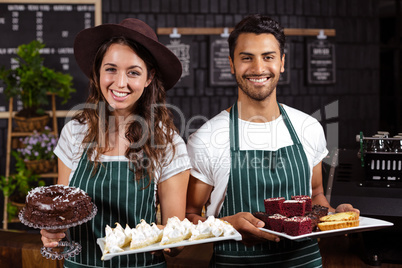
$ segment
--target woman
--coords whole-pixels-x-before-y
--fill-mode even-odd
[[[83,252],[64,261],[65,267],[96,267],[100,266],[123,267],[164,266],[163,255],[144,253],[127,255],[113,258],[109,261],[101,261],[102,254],[95,240],[103,236],[106,225],[114,227],[116,222],[133,228],[144,218],[148,223],[156,222],[156,204],[160,203],[161,223],[166,224],[168,218],[175,216],[185,218],[185,202],[190,166],[184,142],[176,132],[172,119],[165,105],[165,91],[173,87],[181,75],[181,63],[173,53],[158,41],[155,33],[148,25],[138,19],[124,19],[120,24],[106,24],[81,31],[75,39],[74,51],[77,62],[84,73],[90,78],[89,95],[85,108],[63,128],[55,153],[58,157],[59,175],[57,183],[81,188],[91,196],[98,209],[97,215],[89,222],[70,229],[71,239],[81,244]],[[42,239],[45,247],[54,247],[60,239],[64,237],[64,233],[51,233],[41,229]]]

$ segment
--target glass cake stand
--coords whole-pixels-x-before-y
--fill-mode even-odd
[[[41,252],[42,256],[48,259],[56,260],[60,260],[78,255],[81,251],[82,247],[79,243],[75,242],[70,239],[69,231],[67,229],[66,234],[66,240],[59,241],[58,246],[54,248],[50,247],[42,247]],[[75,222],[65,225],[60,225],[52,226],[42,225],[29,221],[25,216],[25,207],[21,210],[18,216],[21,222],[22,223],[30,227],[38,229],[44,229],[50,232],[59,232],[66,229],[80,225],[92,219],[97,213],[97,208],[95,204],[92,204],[93,206],[92,212],[85,218],[79,221]]]

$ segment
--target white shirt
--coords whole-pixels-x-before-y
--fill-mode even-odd
[[[56,148],[55,148],[54,152],[57,156],[67,167],[71,169],[69,180],[72,178],[80,160],[85,147],[82,143],[89,127],[85,124],[81,124],[75,120],[70,120],[63,128]],[[175,132],[173,141],[176,150],[172,162],[168,165],[163,167],[161,171],[155,174],[155,188],[157,184],[162,182],[179,173],[191,168],[190,160],[187,153],[186,146],[182,138]],[[102,162],[119,161],[130,161],[124,155],[118,156],[113,156],[101,155],[99,160]],[[167,146],[166,153],[166,159],[171,159],[172,155],[172,151]]]
[[[206,216],[212,215],[217,217],[223,203],[230,173],[231,160],[230,155],[229,124],[229,113],[226,111],[222,111],[189,137],[187,147],[192,166],[191,175],[209,185],[213,186],[210,199],[206,207]],[[275,120],[265,123],[255,123],[246,121],[239,119],[239,142],[240,150],[260,150],[275,151],[279,149],[293,144],[290,134],[285,124],[282,115]],[[323,129],[319,122],[314,118],[300,111],[282,104],[301,142],[307,157],[310,169],[310,174],[312,174],[312,170],[328,153]]]

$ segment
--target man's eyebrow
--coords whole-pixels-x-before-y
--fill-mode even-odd
[[[274,51],[268,51],[261,54],[262,55],[266,55],[275,54],[278,52]],[[245,52],[241,52],[238,54],[243,55],[251,56],[255,55],[253,53]]]

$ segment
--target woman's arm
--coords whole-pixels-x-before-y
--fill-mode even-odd
[[[190,170],[187,170],[175,175],[159,184],[158,185],[158,197],[160,205],[161,213],[161,221],[162,225],[166,225],[168,218],[175,216],[182,220],[185,218],[186,200],[188,183],[189,179]]]

